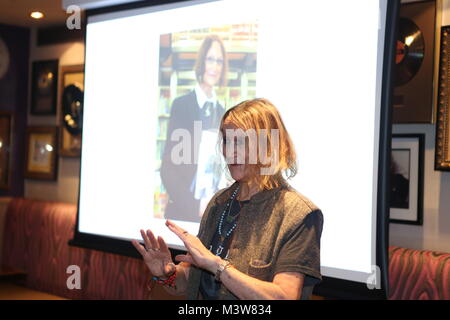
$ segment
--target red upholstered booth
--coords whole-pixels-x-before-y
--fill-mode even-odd
[[[6,211],[4,222],[2,264],[7,266],[25,271],[27,275],[26,280],[26,286],[33,289],[72,299],[148,299],[148,292],[146,282],[150,275],[142,260],[91,250],[69,246],[68,241],[73,238],[74,228],[76,220],[76,206],[71,204],[37,201],[22,199],[12,199]],[[68,289],[66,283],[69,276],[66,272],[69,265],[76,265],[80,267],[81,275],[81,290],[73,289]]]
[[[72,299],[148,299],[149,294],[146,285],[150,275],[142,260],[92,250],[69,246],[68,241],[73,238],[74,227],[76,219],[76,205],[14,198],[0,203],[0,263],[9,267],[23,270],[27,273],[26,286],[33,289]],[[390,299],[450,299],[450,254],[428,251],[421,251],[395,247],[389,247],[389,268]],[[78,265],[81,270],[81,290],[67,288],[66,282],[69,275],[66,271],[69,265]],[[159,299],[174,299],[162,289],[157,287],[151,297]]]
[[[397,300],[450,300],[450,254],[441,252],[407,249],[399,247],[389,247],[389,273],[390,299]]]

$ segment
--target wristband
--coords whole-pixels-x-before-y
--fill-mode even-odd
[[[175,282],[176,280],[176,270],[166,279],[162,279],[158,277],[155,276],[151,278],[152,281],[156,281],[156,283],[164,286],[168,286],[174,288],[176,288]],[[151,290],[150,288],[149,286],[149,290]]]

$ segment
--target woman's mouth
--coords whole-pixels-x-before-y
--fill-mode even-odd
[[[218,74],[214,72],[212,73],[209,72],[205,74],[210,77],[215,78],[219,75]]]

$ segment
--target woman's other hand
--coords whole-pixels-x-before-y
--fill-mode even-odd
[[[141,255],[144,261],[153,275],[157,277],[168,277],[176,271],[176,267],[172,260],[171,254],[169,250],[167,245],[162,237],[155,238],[154,234],[150,230],[144,231],[145,230],[140,230],[145,246],[141,245],[137,240],[132,240],[132,243]]]
[[[222,261],[221,258],[215,255],[208,250],[203,244],[199,238],[195,236],[190,234],[172,222],[168,220],[166,222],[166,226],[180,238],[183,242],[188,252],[188,255],[177,255],[175,258],[177,261],[190,263],[198,267],[209,271],[214,274],[216,271],[219,263]]]

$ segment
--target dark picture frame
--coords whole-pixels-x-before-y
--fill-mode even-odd
[[[57,161],[58,131],[58,127],[27,127],[26,152],[26,157],[25,178],[45,180],[57,180]]]
[[[439,72],[439,81],[438,104],[437,114],[436,133],[435,158],[435,170],[450,171],[450,101],[449,97],[450,91],[450,26],[441,27],[441,42]]]
[[[10,112],[0,112],[0,189],[7,190],[10,188],[11,182],[11,176],[12,154],[13,130],[13,114]]]
[[[64,117],[66,116],[63,111],[63,104],[62,102],[64,89],[70,85],[76,85],[80,87],[84,92],[84,65],[72,65],[68,66],[62,66],[60,71],[59,92],[60,102],[59,102],[61,113],[61,126],[59,132],[59,155],[66,157],[81,157],[81,141],[82,137],[81,133],[74,135],[69,132],[65,126],[65,121]]]
[[[427,123],[433,123],[435,118],[436,92],[434,88],[437,81],[437,52],[439,47],[440,11],[442,0],[428,0],[401,4],[400,10],[396,62],[396,75],[394,83],[393,106],[392,120],[394,124]]]
[[[423,195],[424,173],[424,148],[425,134],[394,134],[392,137],[391,162],[390,179],[390,223],[397,223],[417,225],[423,225]]]
[[[43,61],[34,61],[32,67],[32,83],[31,87],[32,91],[31,104],[31,108],[30,113],[33,115],[56,115],[57,97],[58,69],[58,60],[47,60]]]

